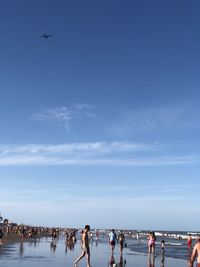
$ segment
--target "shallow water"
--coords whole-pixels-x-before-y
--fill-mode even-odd
[[[32,241],[28,242],[5,245],[0,248],[0,267],[51,267],[55,266],[64,267],[72,267],[76,258],[80,255],[81,250],[79,240],[74,247],[66,247],[64,239],[60,238],[56,243],[52,243],[51,238],[43,238],[38,241]],[[158,255],[153,262],[153,258],[149,259],[147,254],[138,252],[131,251],[129,248],[125,248],[123,254],[123,258],[120,258],[118,246],[116,246],[114,256],[114,260],[111,256],[110,248],[106,242],[99,241],[101,242],[93,242],[91,245],[91,263],[92,267],[107,267],[111,266],[114,262],[118,264],[118,267],[131,267],[135,266],[140,267],[180,267],[187,266],[187,261],[181,259],[165,258],[165,259]],[[86,260],[85,258],[80,262],[79,267],[86,267]]]
[[[187,240],[181,240],[165,238],[165,256],[168,257],[188,260],[188,259],[191,255],[192,250],[188,250],[187,244]],[[131,250],[134,251],[144,253],[146,253],[148,249],[147,244],[147,240],[145,239],[138,240],[134,239],[129,239],[128,241],[128,245]],[[162,255],[161,246],[162,237],[158,237],[156,243],[155,250],[157,255]]]

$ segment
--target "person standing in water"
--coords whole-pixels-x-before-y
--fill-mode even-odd
[[[82,252],[78,259],[75,262],[75,266],[79,266],[77,265],[80,260],[86,255],[87,259],[87,267],[91,267],[90,262],[90,256],[89,239],[89,235],[90,227],[89,225],[85,225],[85,227],[84,231],[82,235]]]
[[[192,247],[192,235],[190,234],[189,233],[187,242],[188,248],[189,251]]]
[[[151,253],[155,255],[155,245],[156,237],[154,232],[150,232],[148,236],[148,253],[151,254]]]

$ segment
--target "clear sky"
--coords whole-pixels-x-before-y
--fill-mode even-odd
[[[0,51],[0,180],[1,187],[0,200],[0,213],[13,221],[39,225],[81,227],[85,224],[90,224],[92,228],[108,227],[139,229],[200,230],[198,220],[200,216],[199,199],[200,183],[199,179],[200,169],[200,108],[199,104],[200,96],[200,36],[199,32],[200,18],[200,1],[170,0],[166,1],[150,0],[84,0],[69,1],[63,0],[1,0],[0,17],[0,30],[1,34]],[[52,34],[48,39],[40,38],[43,33]]]

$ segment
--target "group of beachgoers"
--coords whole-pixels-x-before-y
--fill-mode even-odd
[[[125,234],[121,231],[117,236],[114,229],[112,229],[108,236],[108,240],[111,247],[111,257],[110,266],[114,267],[118,266],[114,263],[114,256],[113,256],[116,243],[117,241],[119,244],[119,248],[121,260],[122,258],[123,248],[126,247]],[[89,238],[90,226],[88,225],[87,224],[82,232],[81,241],[82,252],[80,256],[76,259],[75,264],[76,267],[78,266],[78,262],[84,257],[86,256],[87,260],[87,267],[91,267],[90,262],[90,253]],[[200,237],[199,235],[195,243],[194,247],[192,247],[192,238],[191,234],[189,234],[187,242],[189,252],[190,250],[191,252],[191,256],[189,257],[188,264],[189,267],[193,267],[194,262],[197,257],[197,262],[196,267],[200,267]],[[148,241],[148,255],[153,255],[153,259],[155,256],[155,251],[156,237],[155,232],[150,232],[147,237]],[[164,257],[165,253],[165,240],[161,240],[161,248],[162,254]],[[152,266],[151,264],[148,266]]]
[[[114,229],[112,229],[108,235],[108,239],[111,249],[111,254],[110,265],[108,266],[114,267],[118,266],[115,263],[114,256],[113,256],[116,244],[117,243],[119,244],[119,248],[121,263],[123,258],[122,257],[123,249],[127,246],[125,236],[122,230],[120,231],[118,235],[116,234]],[[90,233],[90,226],[86,225],[84,229],[81,233],[81,244],[82,250],[81,255],[77,258],[75,262],[75,266],[78,266],[78,262],[84,257],[86,256],[87,260],[87,267],[90,267],[90,248],[89,244],[90,236],[89,231]],[[193,252],[191,252],[191,257],[189,258],[188,265],[189,267],[193,267],[193,263],[197,257],[197,267],[200,267],[200,235],[197,239],[193,249],[192,248],[192,238],[191,233],[188,238],[187,245],[188,243],[188,249]],[[155,256],[155,251],[156,237],[155,232],[151,232],[147,235],[148,245],[148,255],[152,256],[153,260]],[[161,253],[164,260],[165,252],[165,242],[164,238],[161,242]],[[149,266],[153,266],[155,265],[151,264],[151,260],[148,262],[150,262]],[[137,236],[137,239],[139,239],[139,236]],[[124,266],[120,264],[119,266]],[[151,259],[151,257],[148,258]]]
[[[5,224],[0,226],[0,245],[4,245],[4,239],[6,243],[7,240],[13,241],[11,240],[16,241],[20,240],[22,241],[28,239],[40,237],[49,236],[49,234],[51,230],[51,228],[40,227],[36,227],[24,225],[18,225],[14,224],[14,225]]]
[[[108,240],[111,247],[111,253],[110,266],[114,267],[118,266],[115,263],[114,256],[113,256],[116,243],[118,242],[119,243],[120,259],[121,263],[123,260],[122,255],[123,251],[123,248],[126,247],[125,236],[122,230],[120,232],[118,235],[116,234],[114,229],[112,229],[108,236]],[[90,260],[90,247],[89,243],[91,235],[89,235],[90,230],[90,226],[88,225],[86,225],[84,229],[81,233],[81,245],[82,251],[81,255],[77,258],[74,265],[77,266],[78,266],[78,262],[84,257],[86,256],[87,260],[87,267],[91,267]],[[98,233],[97,231],[96,236],[98,239]]]
[[[51,248],[54,252],[56,248],[56,242],[59,237],[63,232],[63,229],[59,228],[32,227],[31,226],[19,225],[12,226],[8,225],[0,226],[0,245],[3,245],[3,239],[13,235],[22,241],[26,240],[30,238],[45,237],[52,237]],[[91,267],[90,260],[90,242],[93,238],[95,233],[95,240],[98,240],[99,236],[99,231],[97,230],[94,232],[90,231],[90,225],[85,225],[84,229],[81,230],[81,253],[79,257],[75,261],[74,265],[78,266],[79,261],[86,256],[87,262],[87,267]],[[125,266],[126,262],[122,264],[116,265],[113,255],[117,242],[119,246],[120,262],[124,261],[122,256],[123,250],[127,245],[125,235],[122,230],[117,234],[113,228],[108,234],[108,240],[111,250],[111,257],[110,261],[109,266],[113,267],[120,266]],[[197,267],[200,267],[200,235],[197,239],[194,245],[193,244],[192,234],[189,234],[187,241],[188,250],[190,253],[188,264],[189,267],[193,267],[196,258],[197,260]],[[78,231],[77,229],[65,228],[64,233],[67,247],[73,249],[75,244],[77,240],[76,235]],[[155,253],[156,237],[155,232],[150,232],[147,236],[148,248],[148,255],[155,257]],[[165,256],[165,240],[161,240],[161,249],[163,257]],[[137,239],[140,239],[139,234],[137,234]]]

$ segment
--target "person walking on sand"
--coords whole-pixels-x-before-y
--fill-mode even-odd
[[[189,267],[193,267],[193,263],[194,263],[196,256],[197,258],[197,262],[196,267],[200,267],[200,237],[199,235],[196,243],[194,246],[192,254],[188,264]]]
[[[89,242],[89,238],[88,234],[89,236],[90,227],[89,225],[85,225],[84,231],[82,235],[82,253],[79,257],[75,262],[75,266],[79,266],[77,265],[80,260],[86,255],[87,257],[87,267],[91,267],[90,262],[90,253]]]
[[[111,246],[112,253],[112,255],[114,251],[117,238],[117,236],[113,228],[109,234],[109,242]]]
[[[121,229],[119,236],[118,234],[118,238],[120,252],[120,255],[122,255],[122,253],[125,243],[125,237]]]

